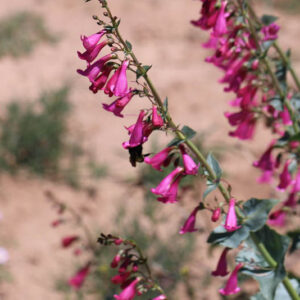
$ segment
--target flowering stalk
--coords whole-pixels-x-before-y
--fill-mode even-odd
[[[216,185],[223,196],[227,203],[229,203],[231,198],[230,187],[227,188],[222,184],[220,176],[214,170],[201,152],[196,146],[175,123],[170,115],[152,82],[148,76],[146,68],[141,64],[133,52],[132,47],[127,41],[125,42],[120,33],[118,28],[119,24],[118,20],[112,14],[107,4],[107,0],[99,0],[105,10],[104,15],[109,17],[111,22],[110,30],[117,39],[126,55],[130,56],[133,64],[136,69],[136,73],[140,75],[145,81],[144,92],[151,102],[157,105],[159,111],[164,118],[166,128],[174,132],[179,140],[183,143],[193,152],[204,169],[208,180]],[[257,248],[272,268],[276,268],[277,264],[271,256],[264,245],[259,240],[254,232],[251,232],[251,237]],[[224,27],[225,9],[225,5],[223,4],[217,21],[217,25],[214,32],[216,36],[221,35],[227,31]],[[287,105],[287,108],[293,120],[294,119],[292,108],[290,107],[285,94],[282,90],[273,72],[269,75],[274,78],[273,82],[277,89],[277,91]],[[233,210],[237,214],[237,218],[240,224],[242,225],[244,221],[244,217],[238,206],[230,205],[230,211],[228,214],[231,220],[234,215]],[[288,277],[284,277],[283,282],[292,299],[298,299],[297,293],[292,287],[289,281]],[[128,147],[130,151],[139,151],[139,156],[141,153],[141,147],[143,140],[141,139],[139,143],[131,147]],[[139,125],[141,136],[145,136],[143,119],[144,115],[139,118]],[[265,63],[268,72],[272,71],[271,66],[266,58]],[[172,178],[172,179],[166,188],[166,192],[169,188],[172,181],[176,179]],[[250,115],[250,124],[252,121],[252,114],[246,115],[247,119]],[[235,230],[239,228],[234,220],[234,226]],[[294,126],[296,133],[298,126],[296,123]],[[98,19],[101,25],[103,23]]]

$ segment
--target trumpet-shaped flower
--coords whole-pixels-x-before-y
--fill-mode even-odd
[[[155,155],[151,158],[149,157],[145,157],[144,162],[151,165],[153,168],[159,171],[162,171],[161,167],[166,165],[165,164],[165,163],[168,159],[170,151],[174,148],[170,147],[167,147]]]
[[[286,188],[290,185],[292,181],[292,177],[288,169],[289,167],[290,162],[291,161],[287,160],[284,166],[284,168],[282,172],[279,177],[280,179],[279,185],[277,187],[278,190],[282,191],[286,190]]]
[[[199,206],[197,206],[192,212],[184,224],[182,228],[181,228],[179,232],[180,234],[184,234],[190,232],[194,232],[198,230],[195,228],[196,216],[199,210]]]
[[[183,145],[180,145],[179,147],[182,155],[184,167],[185,171],[183,172],[188,175],[196,175],[198,172],[198,168],[199,170],[200,163],[197,165],[193,160],[187,153]]]
[[[127,104],[129,103],[133,96],[133,93],[129,92],[124,96],[117,99],[115,101],[110,104],[102,104],[103,108],[108,111],[112,112],[115,116],[121,117],[125,117],[121,113]]]
[[[131,300],[135,297],[137,292],[136,290],[136,286],[139,281],[138,277],[137,279],[133,280],[128,286],[124,288],[122,292],[118,295],[114,295],[114,298],[118,300]]]
[[[152,110],[152,125],[155,127],[162,127],[164,124],[164,122],[162,118],[158,113],[157,111],[157,107],[153,105]]]
[[[243,264],[241,263],[239,263],[235,268],[231,274],[227,282],[225,287],[219,290],[219,292],[223,295],[231,295],[239,292],[240,290],[240,289],[237,284],[238,284],[238,278],[237,280],[238,271],[242,268]]]
[[[211,218],[212,222],[217,222],[219,219],[221,215],[221,208],[219,207],[215,209],[214,208]]]
[[[103,42],[96,45],[88,50],[87,49],[84,53],[80,53],[78,50],[77,53],[79,58],[83,60],[85,60],[89,63],[93,61],[98,55],[103,48],[108,44],[108,41],[103,41]]]
[[[235,199],[233,198],[231,198],[229,202],[229,207],[225,222],[224,227],[228,232],[234,231],[240,228],[242,226],[238,226],[237,223],[237,219],[235,211]]]
[[[226,258],[227,252],[231,249],[229,248],[225,248],[222,253],[218,262],[216,270],[212,272],[212,275],[215,276],[226,276],[229,272],[227,270],[227,262]]]
[[[80,289],[84,282],[90,270],[90,264],[87,265],[79,270],[72,278],[70,278],[68,282],[70,286],[74,287],[76,290]]]
[[[79,239],[79,236],[75,235],[73,236],[68,236],[63,238],[61,242],[62,246],[62,247],[66,248],[70,246],[72,244]]]
[[[101,38],[106,32],[106,30],[103,30],[99,32],[91,35],[87,37],[88,36],[81,36],[81,40],[85,49],[87,50],[91,50],[89,49],[94,48]]]

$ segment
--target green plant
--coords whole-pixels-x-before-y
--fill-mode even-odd
[[[46,29],[42,17],[30,12],[20,12],[13,15],[9,16],[5,18],[0,21],[0,57],[7,55],[15,57],[19,57],[31,53],[37,44],[43,42],[53,43],[58,39]]]

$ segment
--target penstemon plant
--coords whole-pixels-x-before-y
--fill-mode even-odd
[[[197,213],[201,210],[207,210],[211,215],[211,221],[220,223],[209,236],[207,242],[224,248],[216,268],[212,273],[213,276],[226,276],[230,273],[227,268],[227,255],[235,253],[236,264],[223,288],[218,291],[224,296],[239,293],[238,278],[239,273],[251,276],[260,283],[260,291],[250,299],[273,299],[280,293],[284,293],[286,299],[299,299],[299,282],[284,270],[284,260],[291,241],[288,236],[279,234],[266,224],[279,224],[283,217],[296,209],[300,189],[299,148],[300,135],[299,130],[299,100],[300,82],[290,62],[290,52],[284,53],[276,42],[279,29],[274,16],[263,16],[260,20],[255,14],[250,3],[245,0],[203,0],[200,19],[191,23],[204,30],[210,30],[210,40],[203,46],[214,49],[214,54],[206,60],[215,65],[226,73],[220,82],[228,84],[225,88],[225,92],[233,92],[237,95],[230,105],[239,108],[239,112],[225,113],[230,124],[237,127],[230,135],[245,140],[253,137],[256,125],[262,119],[276,137],[270,143],[265,153],[253,165],[263,171],[260,182],[270,182],[281,167],[277,189],[289,192],[288,199],[278,205],[281,207],[270,215],[271,209],[280,202],[274,199],[258,199],[254,198],[244,201],[233,197],[231,185],[222,179],[223,173],[218,162],[211,153],[206,157],[192,140],[196,132],[188,126],[181,127],[175,123],[168,109],[168,98],[163,101],[148,74],[151,66],[143,65],[134,53],[132,44],[123,38],[120,32],[120,21],[111,11],[106,0],[99,0],[105,18],[93,16],[101,30],[95,34],[81,37],[85,52],[78,52],[79,58],[86,61],[87,68],[76,72],[90,79],[90,90],[94,93],[102,92],[115,99],[109,104],[103,104],[103,108],[117,117],[125,117],[122,113],[126,106],[136,97],[147,98],[151,106],[138,112],[136,123],[127,127],[129,139],[121,145],[128,152],[130,164],[134,167],[139,163],[147,163],[159,172],[165,167],[173,165],[173,170],[151,191],[162,204],[176,203],[179,186],[182,179],[188,176],[200,176],[206,180],[207,188],[202,197],[202,201],[193,210],[180,230],[179,234],[189,234],[197,231],[195,225]],[[118,268],[118,274],[111,279],[121,287],[122,291],[114,296],[116,300],[130,300],[149,291],[155,291],[159,294],[153,299],[168,299],[163,289],[152,277],[149,264],[137,244],[133,241],[109,234],[102,234],[97,241],[104,246],[115,245],[120,248],[111,264],[112,268]],[[143,146],[150,138],[153,131],[175,134],[174,139],[163,149],[151,157],[143,152]],[[219,190],[220,196],[225,200],[218,200],[213,210],[208,204],[207,197],[213,190]],[[136,79],[134,84],[128,84],[127,72],[133,73]],[[288,86],[286,73],[290,73],[296,85]],[[110,53],[105,55],[100,54],[104,47],[110,47]]]

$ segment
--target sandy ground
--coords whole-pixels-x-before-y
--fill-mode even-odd
[[[222,87],[216,80],[222,76],[214,67],[203,62],[206,52],[200,46],[206,39],[206,34],[192,27],[189,23],[190,19],[198,17],[199,1],[172,0],[172,4],[165,0],[116,0],[111,3],[112,11],[122,19],[121,30],[123,34],[133,45],[137,55],[144,64],[152,64],[153,68],[149,73],[155,83],[163,98],[168,94],[171,113],[177,123],[185,124],[205,134],[205,144],[222,146],[226,153],[222,164],[233,187],[234,195],[241,200],[250,196],[267,197],[273,194],[268,187],[260,187],[255,183],[258,172],[251,167],[251,163],[264,147],[267,139],[267,132],[257,135],[254,142],[242,144],[236,140],[227,138],[229,127],[222,113],[229,108],[225,102],[232,96],[223,94]],[[41,45],[28,57],[15,60],[9,57],[0,59],[1,87],[1,106],[4,107],[12,98],[35,98],[43,91],[59,87],[65,83],[71,83],[72,89],[70,98],[74,107],[70,122],[71,133],[81,138],[85,150],[92,152],[99,161],[108,163],[112,175],[122,179],[135,175],[136,170],[130,167],[127,153],[121,149],[121,143],[128,137],[122,126],[132,124],[136,118],[136,109],[141,103],[132,103],[126,111],[126,119],[118,119],[101,109],[101,103],[106,101],[102,94],[94,95],[88,91],[88,81],[76,74],[76,68],[84,68],[84,63],[77,58],[76,50],[82,50],[79,35],[97,32],[97,27],[90,16],[100,12],[96,0],[84,5],[84,1],[64,0],[57,1],[45,0],[10,0],[0,7],[0,18],[22,10],[37,12],[44,17],[48,28],[60,36],[60,40],[55,46]],[[25,174],[14,177],[0,173],[0,209],[4,216],[1,226],[1,244],[9,250],[11,258],[8,267],[13,280],[1,287],[0,300],[20,300],[61,299],[61,294],[57,293],[53,287],[55,278],[62,273],[69,275],[71,262],[68,254],[60,249],[59,236],[63,235],[63,230],[58,233],[48,226],[55,216],[46,200],[45,191],[51,190],[60,198],[78,208],[86,207],[86,217],[92,225],[111,230],[110,216],[114,213],[116,204],[124,200],[132,203],[139,200],[140,193],[125,198],[126,187],[116,186],[116,181],[109,179],[100,182],[96,198],[92,201],[84,191],[76,191],[64,185],[38,178],[32,178]],[[296,49],[299,44],[299,17],[282,16],[280,22],[283,26],[281,42]],[[206,256],[204,243],[206,236],[198,236],[199,252]],[[208,270],[211,266],[210,260],[199,259],[199,268]],[[295,52],[296,68],[300,73],[300,54]],[[209,293],[204,292],[200,299],[208,299]],[[170,211],[177,210],[173,206]]]

